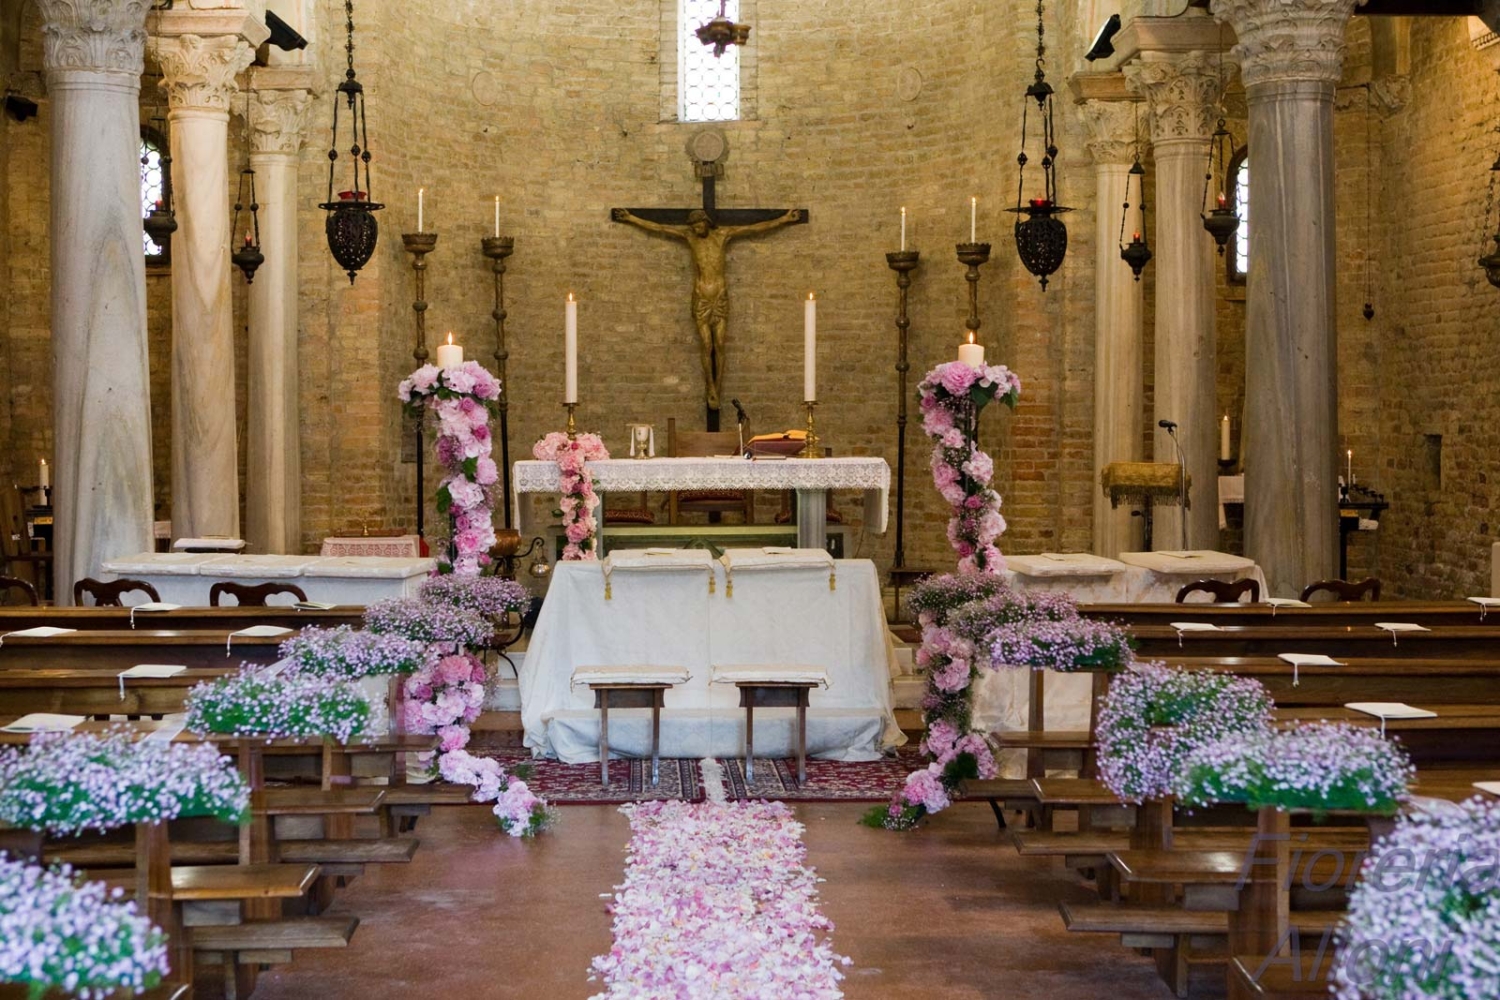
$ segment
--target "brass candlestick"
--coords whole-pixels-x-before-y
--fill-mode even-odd
[[[821,457],[820,443],[815,430],[814,412],[817,402],[809,400],[804,402],[807,412],[805,445],[799,457],[808,459]]]
[[[500,421],[500,435],[504,520],[505,528],[512,526],[512,500],[510,486],[510,466],[508,440],[508,399],[509,395],[507,370],[508,352],[506,341],[505,321],[508,314],[504,306],[503,280],[506,269],[505,261],[514,251],[514,237],[482,237],[482,254],[491,261],[494,278],[494,303],[491,314],[496,326],[496,347],[494,352],[500,389],[497,401]]]
[[[427,308],[425,297],[425,285],[426,255],[435,249],[437,233],[409,233],[402,235],[404,248],[413,255],[412,267],[416,278],[415,298],[413,304],[416,331],[413,357],[418,367],[424,366],[429,355],[426,345],[425,326],[425,312]],[[415,419],[416,467],[416,528],[419,539],[425,539],[424,471],[423,419],[419,416]]]
[[[896,517],[894,566],[901,569],[904,565],[904,467],[906,434],[908,419],[908,375],[910,368],[908,357],[909,330],[908,305],[908,290],[912,282],[911,273],[920,265],[919,250],[902,250],[885,254],[888,266],[897,273],[898,311],[896,322],[898,333],[898,356],[895,368],[898,375],[898,402],[897,413],[898,439],[896,489]]]
[[[564,402],[564,406],[567,412],[566,426],[565,430],[567,435],[570,440],[576,439],[577,435],[577,427],[575,418],[575,414],[578,404],[575,402]]]
[[[977,343],[977,332],[981,322],[978,312],[978,298],[977,287],[980,276],[978,268],[989,260],[991,246],[987,243],[966,242],[957,244],[957,255],[959,262],[967,266],[965,279],[968,283],[969,314],[965,322],[966,327],[973,336],[973,341]]]

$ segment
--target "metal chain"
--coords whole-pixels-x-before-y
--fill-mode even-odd
[[[1037,53],[1035,79],[1039,83],[1045,79],[1044,67],[1046,50],[1045,45],[1044,14],[1044,0],[1037,0]]]
[[[355,76],[354,61],[354,38],[353,5],[352,0],[345,0],[347,41],[346,45],[347,67],[347,77],[352,80]]]

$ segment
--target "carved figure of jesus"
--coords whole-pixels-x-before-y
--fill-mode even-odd
[[[700,209],[689,212],[686,225],[669,225],[643,219],[622,208],[612,211],[613,220],[631,224],[647,231],[683,240],[691,252],[694,276],[691,304],[692,316],[700,340],[707,406],[710,410],[719,410],[723,375],[726,364],[726,338],[729,303],[726,269],[726,247],[729,241],[738,237],[767,232],[802,220],[801,210],[793,209],[778,217],[755,223],[735,226],[719,226],[714,223],[708,213]]]

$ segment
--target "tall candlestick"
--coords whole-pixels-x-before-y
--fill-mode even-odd
[[[959,344],[958,355],[959,362],[976,368],[983,367],[985,359],[985,350],[983,346],[975,342],[975,336],[973,331],[969,331],[966,342]]]
[[[971,195],[971,226],[970,243],[977,242],[976,232],[977,216],[977,197]]]
[[[50,471],[49,466],[45,458],[41,458],[39,465],[39,485],[44,489],[50,488]]]
[[[577,404],[577,301],[570,291],[565,308],[565,403]]]
[[[811,402],[817,400],[816,387],[816,302],[814,293],[809,292],[804,308],[804,401]]]
[[[419,187],[418,197],[417,232],[424,232],[424,206],[425,188]]]
[[[500,235],[500,196],[497,194],[494,198],[494,234],[497,239]]]
[[[453,335],[451,331],[447,335],[446,343],[438,345],[436,354],[438,367],[444,369],[455,368],[463,365],[463,347],[454,343]]]
[[[1354,482],[1352,474],[1352,448],[1346,452],[1346,482],[1352,486]]]
[[[1220,460],[1226,462],[1231,461],[1231,428],[1229,415],[1225,414],[1221,419],[1220,428]]]
[[[900,209],[901,221],[901,230],[900,251],[906,251],[906,232],[907,212],[904,206]]]

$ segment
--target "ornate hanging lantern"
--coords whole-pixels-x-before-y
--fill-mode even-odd
[[[373,213],[385,207],[372,199],[369,168],[371,157],[368,146],[364,91],[356,76],[354,65],[354,29],[352,0],[345,0],[347,68],[345,78],[337,87],[333,102],[332,144],[328,154],[330,162],[327,201],[318,205],[327,211],[325,230],[331,253],[340,266],[346,270],[352,285],[358,271],[370,260],[378,242],[378,224]],[[335,174],[338,158],[339,106],[346,103],[350,129],[351,188],[335,193]]]
[[[1023,122],[1021,150],[1017,158],[1019,168],[1017,208],[1011,210],[1019,216],[1014,229],[1018,255],[1028,271],[1039,278],[1044,292],[1051,275],[1059,269],[1066,255],[1068,236],[1065,225],[1057,216],[1072,209],[1060,206],[1057,194],[1055,168],[1058,151],[1055,141],[1053,107],[1053,89],[1045,79],[1044,0],[1037,0],[1037,53],[1035,75],[1023,98]],[[1035,100],[1042,123],[1044,189],[1041,197],[1026,198],[1024,174],[1028,159],[1025,151],[1028,132],[1030,102]]]
[[[721,57],[730,44],[741,46],[746,44],[751,29],[749,25],[735,22],[726,15],[727,0],[721,0],[718,15],[698,28],[695,34],[704,45],[713,47],[715,58]]]
[[[1204,227],[1214,240],[1221,256],[1225,254],[1227,245],[1239,228],[1241,219],[1228,202],[1227,188],[1231,180],[1228,176],[1228,166],[1234,151],[1234,137],[1227,128],[1225,119],[1220,117],[1210,143],[1204,193],[1204,209],[1201,213]],[[1209,198],[1215,187],[1214,182],[1218,178],[1217,193],[1211,208]]]
[[[264,261],[259,239],[258,214],[259,207],[255,186],[255,172],[248,162],[240,172],[237,198],[233,210],[233,219],[230,232],[232,263],[242,271],[248,283],[253,283],[254,273]],[[250,140],[250,91],[247,87],[245,115],[247,158]],[[242,218],[247,200],[249,216],[242,243],[236,243],[237,235],[241,232]]]
[[[162,139],[159,155],[159,165],[161,173],[161,196],[143,220],[143,228],[154,244],[165,251],[170,237],[179,227],[173,210],[171,168],[172,163],[166,120],[161,116],[159,106],[151,119],[152,130]],[[144,168],[147,164],[149,155],[143,154],[141,161]]]
[[[1153,256],[1146,235],[1146,205],[1144,201],[1144,180],[1145,172],[1140,156],[1139,113],[1136,109],[1133,163],[1127,175],[1126,198],[1124,203],[1119,238],[1121,258],[1131,269],[1136,281],[1139,282],[1142,272]],[[1129,244],[1123,241],[1127,223],[1131,216],[1131,182],[1135,185],[1138,210],[1134,234]]]

